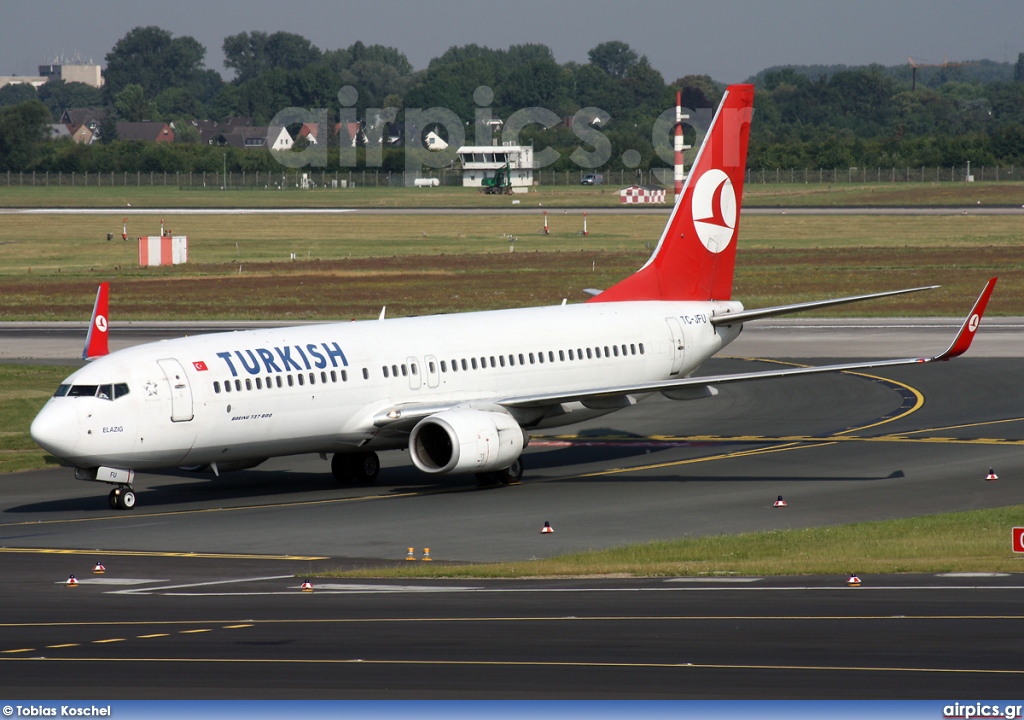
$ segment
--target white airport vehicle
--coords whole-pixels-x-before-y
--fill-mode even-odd
[[[270,457],[307,453],[331,456],[331,471],[340,482],[373,482],[379,471],[378,451],[406,447],[415,466],[427,474],[474,473],[484,482],[502,484],[521,478],[521,455],[533,429],[558,426],[609,413],[657,392],[679,401],[714,396],[716,384],[945,360],[967,351],[996,281],[990,280],[949,348],[941,355],[692,378],[694,371],[738,336],[745,321],[925,289],[920,288],[750,310],[730,298],[754,87],[734,84],[726,92],[660,240],[648,262],[634,274],[581,304],[380,320],[209,334],[151,343],[107,354],[107,284],[100,286],[85,355],[94,360],[67,377],[31,424],[32,439],[85,479],[112,484],[110,506],[126,510],[136,504],[132,484],[136,471],[178,467],[219,472],[252,467]]]

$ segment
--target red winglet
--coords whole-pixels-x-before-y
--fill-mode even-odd
[[[967,317],[953,342],[946,351],[931,359],[935,361],[940,360],[944,361],[963,354],[969,349],[980,323],[990,297],[993,291],[997,278],[991,278],[978,298]]]
[[[108,308],[109,282],[103,282],[99,286],[83,353],[83,359],[94,359],[108,354]]]

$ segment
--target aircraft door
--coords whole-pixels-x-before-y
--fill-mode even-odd
[[[164,373],[170,387],[171,405],[171,421],[176,422],[183,422],[190,421],[194,418],[192,392],[184,369],[176,359],[162,359],[157,361]]]
[[[409,374],[408,376],[411,390],[417,390],[421,387],[422,381],[421,374],[422,370],[418,359],[414,357],[407,357],[407,364],[409,368]]]
[[[683,365],[685,349],[683,330],[678,318],[674,317],[667,317],[666,321],[670,329],[672,337],[672,362],[670,374],[675,375],[681,371]]]
[[[439,371],[437,357],[430,355],[424,357],[425,365],[425,375],[428,388],[435,388],[439,386]]]

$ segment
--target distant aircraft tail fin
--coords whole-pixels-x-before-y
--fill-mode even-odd
[[[655,251],[645,265],[638,271],[590,300],[596,302],[643,300],[726,300],[731,299],[736,247],[754,93],[753,84],[730,85],[716,113]]]
[[[108,354],[108,315],[109,283],[105,281],[99,285],[82,358],[88,360],[103,356]]]

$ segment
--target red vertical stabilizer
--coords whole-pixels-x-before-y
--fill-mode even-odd
[[[593,298],[591,302],[651,300],[727,300],[731,298],[734,265],[754,91],[753,84],[730,85],[716,113],[657,247],[648,262],[637,272]]]
[[[109,283],[103,282],[99,286],[83,353],[83,359],[90,359],[108,355],[108,307]]]

